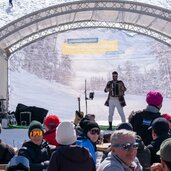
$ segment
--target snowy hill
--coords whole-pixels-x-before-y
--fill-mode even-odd
[[[10,110],[14,112],[18,103],[22,103],[28,106],[34,106],[41,107],[46,109],[51,113],[61,116],[61,118],[65,120],[73,118],[74,116],[75,111],[78,107],[77,101],[78,93],[63,85],[57,83],[49,82],[45,80],[38,79],[35,75],[30,74],[25,71],[22,70],[19,72],[12,73],[11,80],[12,83],[14,88],[11,91],[12,96],[8,98],[10,98]]]
[[[95,99],[92,101],[88,101],[88,112],[96,114],[99,121],[107,119],[108,108],[103,105],[107,95],[103,93],[104,85],[107,80],[111,79],[111,72],[114,70],[118,70],[120,78],[124,81],[128,89],[127,94],[134,94],[126,96],[128,103],[126,110],[127,116],[130,111],[145,107],[145,103],[144,96],[136,96],[140,94],[143,95],[148,91],[152,89],[162,90],[160,91],[165,95],[170,86],[168,61],[163,59],[168,56],[164,53],[161,55],[162,50],[167,51],[168,47],[163,48],[159,43],[152,39],[144,36],[129,32],[111,29],[88,29],[84,30],[69,31],[64,33],[58,34],[54,36],[55,43],[48,41],[48,38],[42,39],[22,49],[11,56],[9,63],[10,68],[9,73],[9,110],[14,111],[18,103],[35,106],[42,107],[50,111],[48,113],[54,113],[60,116],[63,120],[67,119],[71,120],[74,116],[75,110],[78,109],[77,98],[79,95],[82,100],[82,110],[85,111],[84,92],[84,82],[86,79],[89,83],[93,78],[104,78],[104,81],[101,86],[100,83],[95,86],[89,86],[89,90],[95,91]],[[103,41],[118,40],[118,51],[116,54],[108,55],[104,54],[96,55],[89,55],[71,56],[70,58],[72,62],[71,65],[72,76],[70,79],[71,85],[67,86],[58,81],[55,84],[54,79],[47,79],[47,77],[52,77],[51,74],[55,73],[57,77],[64,73],[68,76],[67,71],[69,70],[55,70],[56,67],[61,67],[61,63],[57,62],[62,59],[61,50],[61,46],[68,38],[85,38],[88,37],[97,37]],[[35,0],[13,0],[13,8],[9,7],[8,0],[1,0],[0,5],[0,27],[24,15],[51,5],[72,1],[68,0],[63,1],[61,0]],[[169,8],[171,4],[169,0],[159,0],[154,2],[158,5]],[[151,0],[144,0],[139,2],[155,3]],[[54,50],[49,49],[49,52],[47,46],[48,45],[52,46]],[[120,119],[116,114],[116,120]],[[141,104],[136,102],[141,100]],[[163,64],[159,63],[162,59]],[[19,69],[22,68],[26,70],[24,71]],[[32,70],[30,73],[25,71]],[[158,52],[155,48],[159,48]],[[167,113],[169,110],[165,110]]]
[[[22,103],[26,105],[40,107],[49,110],[49,114],[54,114],[59,116],[62,121],[67,120],[73,121],[75,114],[75,110],[78,110],[78,106],[77,97],[81,97],[81,110],[85,112],[85,108],[84,91],[74,91],[69,87],[56,83],[51,82],[37,78],[35,75],[32,75],[21,70],[20,72],[13,72],[11,77],[13,84],[12,95],[10,98],[10,110],[14,112],[18,103]],[[101,91],[95,91],[95,95],[94,100],[88,100],[88,113],[92,113],[96,115],[96,120],[100,123],[107,124],[108,107],[104,106],[104,103],[108,95]],[[142,109],[146,107],[145,96],[132,95],[126,94],[125,99],[126,97],[127,106],[124,108],[126,116],[128,117],[132,110],[136,111]],[[164,98],[163,106],[161,112],[164,113],[170,113],[171,109],[170,103],[170,99]],[[120,118],[116,110],[116,114],[114,116],[114,124],[120,123]]]

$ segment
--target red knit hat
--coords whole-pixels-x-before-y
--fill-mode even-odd
[[[169,121],[171,121],[171,114],[163,114],[162,117]]]
[[[60,121],[58,117],[59,116],[53,115],[49,115],[45,118],[44,125],[45,125],[49,127],[57,127],[59,125]]]
[[[162,104],[163,98],[163,97],[160,92],[156,91],[150,91],[149,93],[148,91],[146,98],[146,102],[150,105],[158,106]]]

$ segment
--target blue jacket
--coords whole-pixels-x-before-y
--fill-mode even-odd
[[[93,158],[93,159],[96,165],[96,155],[95,148],[92,142],[87,138],[84,139],[78,140],[77,139],[76,144],[81,146],[87,148],[89,152]]]

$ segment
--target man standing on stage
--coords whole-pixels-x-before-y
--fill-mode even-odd
[[[109,92],[108,98],[109,110],[109,117],[108,115],[109,126],[108,130],[112,130],[112,124],[113,118],[115,107],[116,107],[121,118],[122,122],[126,122],[125,115],[123,109],[124,105],[125,107],[126,105],[124,97],[124,94],[126,90],[126,88],[124,84],[121,80],[118,80],[118,74],[115,70],[112,74],[113,80],[109,81],[108,82],[104,90],[104,92]]]

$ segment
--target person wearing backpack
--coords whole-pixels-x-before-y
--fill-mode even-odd
[[[134,131],[141,137],[143,141],[146,146],[152,141],[151,130],[149,130],[149,128],[154,119],[161,117],[160,108],[161,110],[163,99],[163,97],[161,93],[157,91],[151,91],[147,93],[146,98],[147,106],[144,110],[135,112],[130,115],[128,121],[132,124],[133,128],[133,132]]]

